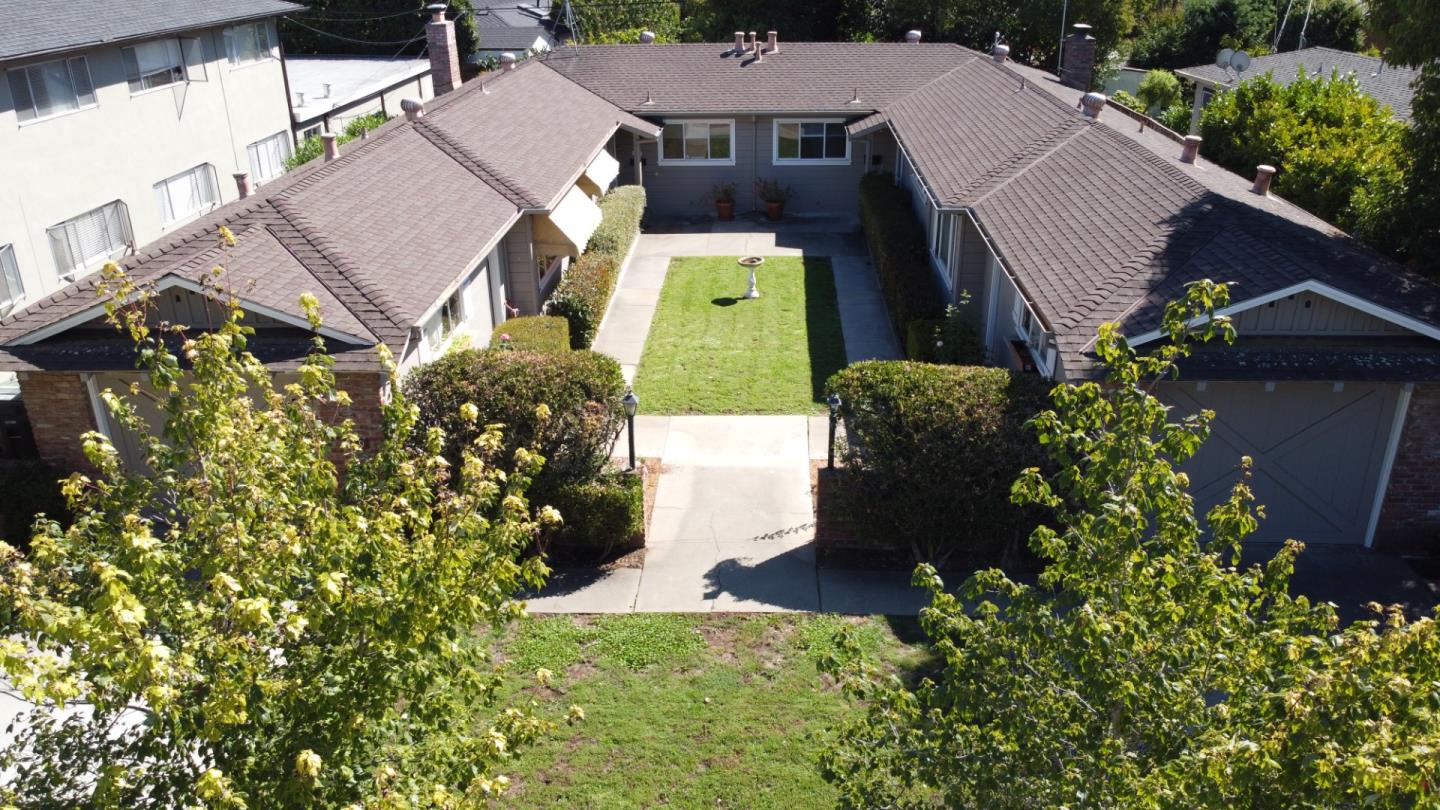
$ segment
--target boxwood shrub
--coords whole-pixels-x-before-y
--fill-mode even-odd
[[[552,352],[468,349],[452,352],[411,372],[403,382],[405,394],[419,409],[422,425],[443,428],[447,437],[447,456],[458,463],[460,452],[489,423],[504,424],[507,456],[520,446],[537,447],[547,462],[528,493],[533,504],[547,503],[564,487],[593,481],[607,463],[611,448],[623,425],[622,398],[626,389],[619,365],[614,359],[590,351]],[[479,408],[479,418],[470,423],[460,417],[460,407],[467,402]],[[536,407],[543,403],[550,409],[550,418],[543,423],[537,418]]]
[[[914,213],[909,192],[895,184],[890,174],[870,173],[862,177],[860,199],[861,218],[891,319],[901,336],[906,336],[909,324],[916,319],[938,319],[944,316],[947,296],[942,283],[930,267],[924,229]]]
[[[566,522],[554,542],[563,546],[602,549],[623,548],[642,545],[644,537],[644,481],[640,475],[615,471],[609,471],[591,481],[568,485],[560,488],[549,503],[560,511]]]
[[[568,321],[563,318],[547,316],[529,316],[510,319],[497,326],[493,332],[489,344],[490,348],[502,348],[526,351],[569,351],[571,347]]]
[[[638,233],[646,204],[646,193],[641,185],[618,186],[605,195],[598,203],[603,218],[586,245],[585,253],[597,253],[610,256],[618,262],[624,259]]]
[[[1010,503],[1010,487],[1022,469],[1042,463],[1038,444],[1023,423],[1047,405],[1044,383],[1032,375],[1020,375],[1004,369],[894,361],[866,361],[842,370],[828,380],[828,391],[840,395],[848,446],[843,450],[842,490],[846,499],[846,513],[860,537],[896,548],[908,548],[917,561],[959,564],[967,568],[998,564],[1020,546],[1036,519]]]

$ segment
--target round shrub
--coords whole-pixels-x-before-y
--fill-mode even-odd
[[[1034,520],[1010,501],[1010,488],[1022,469],[1040,464],[1039,447],[1024,423],[1046,406],[1044,383],[1037,378],[997,368],[929,364],[904,361],[868,361],[852,365],[830,378],[827,389],[843,399],[841,412],[848,440],[842,482],[846,513],[862,538],[896,548],[908,548],[916,560],[935,563],[962,562],[967,568],[997,564],[1028,535]]]
[[[626,387],[617,361],[591,351],[551,352],[470,349],[453,352],[410,373],[404,383],[405,394],[420,410],[421,425],[442,427],[447,437],[447,455],[457,463],[460,448],[470,443],[489,423],[503,423],[507,457],[520,447],[537,447],[547,461],[528,492],[534,504],[550,503],[555,493],[565,486],[593,480],[601,471],[624,423],[621,402]],[[460,407],[468,402],[479,409],[479,418],[471,422],[461,418]],[[538,405],[545,404],[551,413],[543,422],[535,413]]]
[[[640,475],[621,472],[609,472],[591,481],[567,485],[557,490],[550,504],[559,510],[565,522],[555,541],[562,546],[607,549],[642,545],[644,540],[644,480]]]
[[[550,352],[562,352],[571,350],[569,324],[564,318],[544,316],[529,316],[509,319],[494,329],[489,344],[491,348],[502,348],[516,350]]]

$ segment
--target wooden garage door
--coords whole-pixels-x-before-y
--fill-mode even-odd
[[[1211,438],[1185,468],[1192,480],[1192,490],[1200,515],[1227,496],[1238,476],[1238,458],[1246,454],[1254,458],[1253,490],[1268,516],[1253,539],[1275,541],[1293,538],[1312,543],[1364,543],[1399,392],[1398,385],[1348,383],[1338,387],[1331,383],[1275,383],[1270,391],[1263,383],[1211,383],[1201,388],[1192,382],[1162,385],[1160,396],[1182,414],[1209,408],[1216,412]]]

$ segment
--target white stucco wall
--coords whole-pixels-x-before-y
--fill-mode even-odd
[[[274,58],[243,66],[230,66],[221,27],[183,33],[201,41],[205,80],[196,80],[132,94],[127,83],[120,43],[64,55],[86,57],[97,100],[94,107],[20,124],[7,80],[0,82],[0,245],[13,244],[28,303],[62,286],[46,235],[47,228],[119,198],[127,204],[135,245],[142,246],[188,223],[184,219],[163,227],[153,184],[203,163],[213,164],[221,203],[237,198],[233,173],[250,170],[246,146],[277,132],[290,132],[289,111],[280,61]],[[47,58],[4,64],[6,70],[51,60]]]

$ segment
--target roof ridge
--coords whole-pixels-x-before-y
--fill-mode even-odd
[[[1083,125],[1075,126],[1075,121],[1068,121],[1046,133],[1064,134],[1065,129],[1074,129],[1066,137],[1054,142],[1042,140],[1037,141],[1032,146],[1028,146],[1004,165],[1013,165],[1021,159],[1038,150],[1040,146],[1048,147],[1032,159],[979,195],[965,204],[969,207],[976,207],[986,199],[1043,161],[1093,127]]]
[[[948,204],[966,204],[974,206],[1037,163],[1042,161],[1084,131],[1084,124],[1072,119],[1060,122],[1007,159],[989,169],[947,200]],[[1000,180],[993,186],[966,203],[964,199],[1018,166],[1018,170]],[[1075,130],[1058,142],[1054,141],[1068,130]]]
[[[415,131],[444,153],[514,204],[521,207],[535,208],[544,205],[514,180],[477,155],[467,147],[455,140],[446,131],[423,118],[415,123]]]

